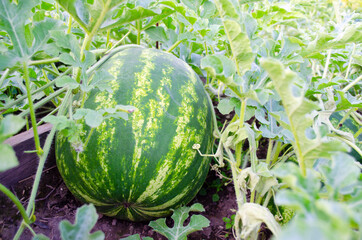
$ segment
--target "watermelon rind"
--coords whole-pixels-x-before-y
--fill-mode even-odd
[[[58,133],[56,140],[56,156],[58,168],[69,190],[81,201],[94,204],[101,213],[113,217],[135,221],[143,221],[165,216],[171,213],[171,210],[186,204],[194,198],[204,182],[209,169],[210,159],[201,156],[192,146],[200,143],[200,152],[209,152],[212,144],[212,106],[201,81],[194,71],[184,62],[171,54],[154,49],[131,47],[118,52],[102,64],[99,69],[106,70],[115,78],[109,82],[113,92],[103,91],[95,89],[91,91],[83,107],[96,110],[111,108],[121,104],[134,106],[136,110],[129,114],[129,120],[114,118],[104,120],[100,126],[94,129],[87,146],[82,152],[75,151],[64,135]],[[85,139],[91,128],[84,124]]]

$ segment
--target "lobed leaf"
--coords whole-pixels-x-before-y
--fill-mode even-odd
[[[0,0],[0,27],[7,32],[10,37],[14,47],[14,51],[18,57],[24,57],[29,56],[30,52],[29,46],[27,44],[26,38],[27,34],[25,33],[26,29],[25,28],[27,19],[32,16],[32,8],[39,4],[39,0],[35,1],[19,1],[17,5],[7,0]]]
[[[274,59],[269,58],[261,60],[261,65],[268,73],[273,82],[274,86],[280,97],[289,121],[288,124],[277,119],[283,127],[288,126],[294,137],[292,144],[295,150],[300,166],[305,174],[305,167],[311,167],[316,159],[322,157],[327,158],[331,157],[332,152],[346,150],[344,146],[339,141],[327,141],[321,137],[317,130],[314,129],[316,135],[315,138],[308,138],[306,135],[307,130],[311,128],[313,121],[310,115],[313,111],[317,110],[318,106],[314,103],[304,98],[303,90],[301,89],[295,84],[297,80],[297,74],[289,70],[284,69],[283,64]]]
[[[255,55],[252,51],[247,33],[242,29],[240,24],[238,21],[239,16],[235,9],[234,4],[228,0],[216,0],[215,3],[223,22],[225,32],[229,42],[232,53],[233,59],[235,62],[238,74],[242,77],[246,71],[250,69],[255,57]]]
[[[61,236],[63,240],[104,240],[104,234],[102,231],[98,231],[91,234],[90,232],[93,227],[97,221],[98,217],[95,207],[91,204],[89,205],[84,205],[77,209],[75,223],[72,225],[69,221],[65,220],[61,221],[59,225]]]
[[[105,17],[104,14],[110,15],[113,13],[111,10],[123,2],[122,0],[105,0],[107,1],[99,0],[90,1],[84,0],[56,0],[79,24],[87,33],[93,32],[94,28],[99,28],[98,20],[103,17],[102,21]]]
[[[174,226],[170,229],[166,224],[166,218],[161,218],[150,222],[149,226],[153,228],[157,232],[165,236],[170,240],[187,240],[187,235],[193,232],[201,230],[205,227],[208,227],[210,222],[208,219],[201,215],[193,215],[190,219],[190,223],[186,226],[184,226],[184,222],[188,217],[190,212],[200,212],[205,211],[201,204],[197,203],[189,207],[183,207],[176,209],[171,217],[174,221]]]

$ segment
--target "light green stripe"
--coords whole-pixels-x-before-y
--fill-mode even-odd
[[[197,129],[193,129],[188,126],[191,118],[196,112],[194,108],[193,109],[194,102],[197,102],[198,98],[193,84],[186,84],[181,87],[179,94],[184,97],[180,105],[178,117],[175,124],[177,125],[176,134],[172,141],[170,150],[157,167],[158,173],[155,178],[152,179],[147,187],[140,197],[138,198],[136,202],[142,202],[148,198],[155,200],[162,190],[162,194],[166,194],[170,191],[183,180],[182,175],[186,175],[185,170],[189,168],[195,157],[196,153],[189,145],[189,141],[200,143],[202,140],[202,135],[197,133]],[[171,169],[175,160],[176,152],[181,148],[182,150],[175,168]],[[196,81],[195,76],[191,74],[190,78]],[[172,171],[172,179],[168,179]],[[165,184],[167,180],[167,188]]]
[[[154,207],[149,207],[144,209],[143,211],[146,212],[151,212],[149,213],[156,211],[162,211],[168,209],[172,206],[173,206],[181,200],[187,195],[190,194],[190,191],[193,186],[194,185],[190,183],[189,187],[183,190],[184,191],[180,193],[173,198],[162,204]]]

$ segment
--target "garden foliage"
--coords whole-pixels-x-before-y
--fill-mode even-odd
[[[362,64],[362,7],[360,1],[334,0],[239,0],[170,0],[166,1],[71,0],[54,1],[0,0],[0,110],[1,114],[0,135],[0,172],[18,165],[12,148],[2,142],[24,128],[34,130],[35,151],[39,158],[39,167],[29,202],[25,210],[17,198],[0,183],[0,188],[16,205],[24,218],[14,239],[19,239],[25,227],[32,231],[31,224],[34,220],[35,198],[44,164],[56,131],[62,131],[75,148],[81,151],[86,145],[88,137],[80,124],[82,120],[91,128],[97,128],[106,118],[115,117],[127,121],[128,114],[132,114],[132,107],[120,105],[111,109],[91,110],[83,107],[90,91],[95,88],[110,92],[109,77],[106,72],[94,72],[115,52],[134,44],[169,52],[186,62],[205,80],[205,88],[221,114],[233,116],[227,123],[215,117],[215,141],[213,152],[200,152],[200,143],[195,143],[194,150],[214,160],[213,170],[228,169],[235,191],[238,208],[232,221],[235,239],[256,239],[262,222],[266,224],[276,239],[362,239],[361,172],[362,100],[361,96]],[[202,206],[195,205],[174,211],[175,227],[169,230],[162,219],[149,223],[153,228],[170,239],[186,239],[187,234],[207,226],[209,222],[201,216],[192,216],[189,225],[183,227],[183,222],[188,216],[189,211],[203,211]],[[102,239],[102,233],[89,233],[97,218],[94,207],[90,205],[78,209],[76,223],[62,222],[60,226],[63,239],[72,239],[79,234],[88,239]],[[48,136],[44,146],[40,146],[37,125],[48,121],[55,126]],[[35,240],[47,238],[33,232]],[[126,239],[141,239],[135,235]],[[185,232],[175,235],[181,229]]]

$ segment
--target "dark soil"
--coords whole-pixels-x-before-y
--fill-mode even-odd
[[[76,209],[82,205],[68,190],[61,178],[55,166],[43,173],[37,197],[35,210],[36,222],[32,225],[35,232],[43,234],[54,240],[60,239],[60,233],[58,227],[60,221],[67,220],[74,224]],[[210,220],[210,226],[201,231],[190,234],[188,239],[233,239],[232,234],[230,229],[225,229],[225,222],[223,222],[223,217],[231,217],[236,208],[236,204],[234,191],[232,183],[225,186],[225,180],[221,181],[216,175],[214,171],[211,170],[202,190],[190,204],[198,202],[204,206],[206,212],[200,213]],[[99,214],[99,219],[92,231],[102,230],[105,234],[105,239],[110,240],[116,240],[134,234],[139,234],[143,237],[148,236],[157,239],[167,239],[155,232],[148,226],[148,222],[138,223],[131,222],[115,219]],[[4,194],[0,193],[0,240],[5,240],[12,239],[16,232],[21,221],[21,217],[15,206]],[[33,181],[33,177],[20,182],[11,189],[25,205],[29,197]],[[21,238],[23,240],[27,240],[33,238],[29,230],[25,230]],[[170,216],[166,222],[172,225]]]
[[[43,234],[53,240],[60,240],[59,223],[63,220],[67,220],[74,224],[76,209],[84,204],[74,198],[65,185],[55,165],[43,172],[41,181],[36,199],[35,208],[36,221],[32,225],[35,232]],[[227,229],[223,218],[229,218],[234,214],[237,207],[233,184],[227,180],[219,178],[219,173],[211,170],[202,189],[194,199],[188,206],[190,206],[194,203],[200,203],[205,207],[205,212],[196,214],[201,214],[210,220],[210,226],[200,231],[190,234],[187,239],[194,240],[209,239],[213,240],[224,239],[234,239],[231,229]],[[92,232],[100,230],[104,232],[106,240],[117,240],[135,234],[139,234],[143,237],[152,237],[156,240],[162,240],[166,238],[155,232],[148,226],[149,222],[145,222],[137,223],[115,219],[99,214],[99,218]],[[0,191],[0,240],[7,240],[13,238],[18,228],[21,221],[21,216],[13,203]],[[21,180],[10,189],[20,200],[26,206],[31,191],[34,176],[29,178]],[[232,119],[235,113],[233,112],[225,116],[219,113],[216,108],[216,113],[218,120],[221,124]],[[258,239],[269,239],[271,235],[270,231],[262,225]],[[258,148],[258,157],[265,157],[267,141]],[[20,240],[28,240],[32,239],[32,235],[29,230],[25,230]],[[222,169],[222,174],[229,176],[231,175],[228,170]],[[172,219],[168,217],[166,223],[172,227]],[[248,144],[246,141],[244,148],[248,149]]]

